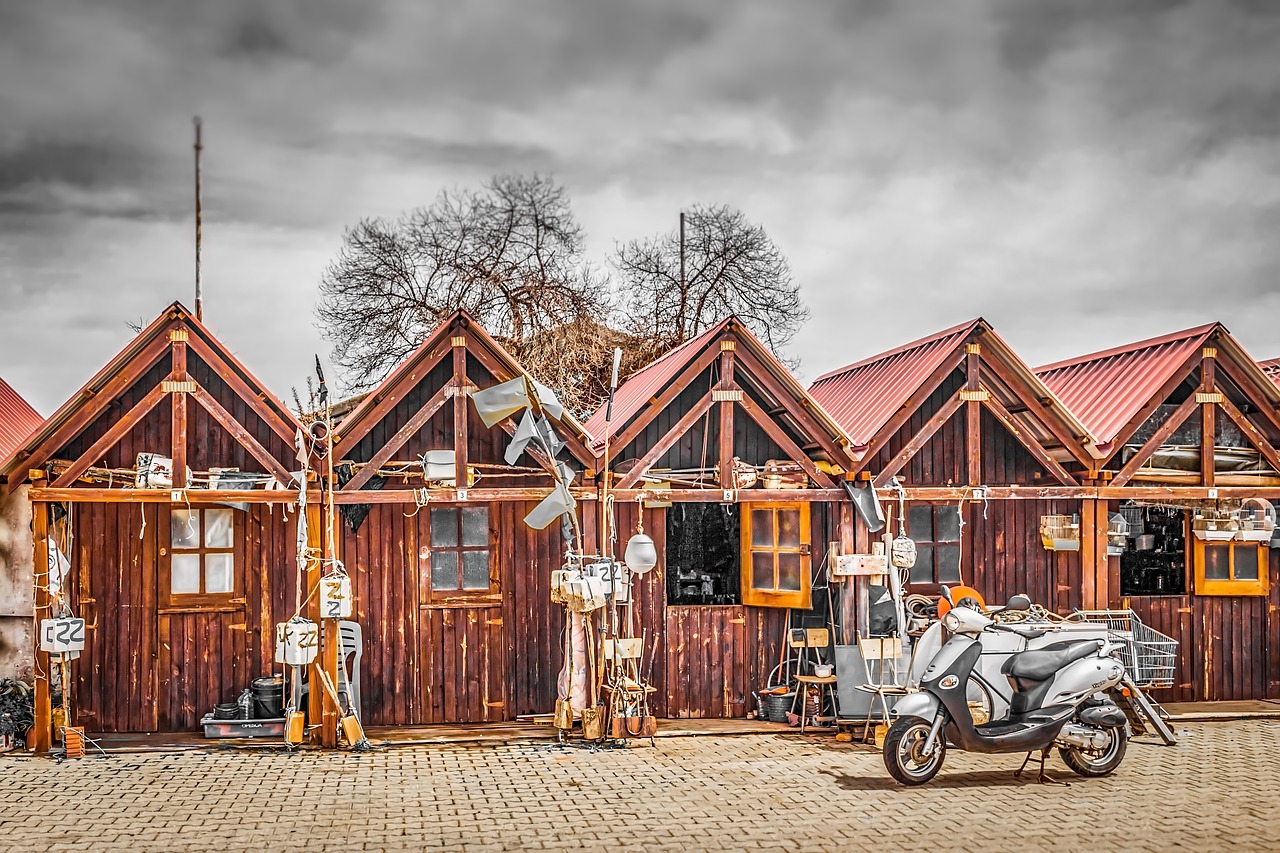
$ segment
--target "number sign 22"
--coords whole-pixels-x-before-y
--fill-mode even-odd
[[[40,630],[40,650],[51,653],[79,652],[83,650],[85,645],[85,620],[80,618],[41,619]]]

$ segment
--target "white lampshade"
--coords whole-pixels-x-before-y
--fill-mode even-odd
[[[624,560],[629,569],[636,574],[643,574],[654,568],[657,562],[657,554],[655,545],[651,537],[643,533],[637,533],[631,537],[625,549]]]

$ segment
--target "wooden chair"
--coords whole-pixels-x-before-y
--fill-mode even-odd
[[[822,663],[822,651],[827,648],[830,642],[830,631],[824,627],[815,629],[790,629],[788,636],[790,648],[799,650],[800,656],[799,673],[796,678],[799,683],[792,705],[792,713],[796,713],[797,702],[800,708],[801,732],[805,732],[808,718],[805,712],[805,702],[810,684],[816,686],[818,691],[818,701],[817,716],[821,716],[824,705],[828,702],[835,708],[833,686],[837,681],[836,675],[823,676],[812,674],[812,668]],[[811,672],[805,674],[806,664]]]
[[[898,662],[902,654],[902,643],[900,638],[894,636],[881,638],[865,638],[859,637],[858,642],[866,676],[866,683],[857,687],[861,691],[871,693],[872,697],[864,727],[863,741],[867,742],[876,699],[880,698],[882,723],[887,727],[889,722],[887,696],[899,697],[908,694],[905,686],[899,684]],[[893,682],[886,683],[885,676],[888,662],[892,662],[893,670]],[[878,678],[872,679],[870,660],[879,661]]]

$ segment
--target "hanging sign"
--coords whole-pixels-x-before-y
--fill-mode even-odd
[[[85,644],[85,620],[81,618],[58,618],[54,619],[42,619],[40,625],[40,651],[57,654],[83,651]]]
[[[344,619],[351,616],[353,603],[351,583],[350,577],[344,573],[338,572],[333,572],[324,576],[320,580],[320,610],[322,618],[333,619]]]
[[[319,633],[317,624],[309,620],[295,619],[277,624],[276,639],[276,662],[294,666],[309,665],[317,656],[319,644]]]

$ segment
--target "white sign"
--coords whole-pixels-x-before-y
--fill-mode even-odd
[[[85,620],[81,618],[59,618],[55,619],[42,619],[40,625],[40,651],[57,654],[83,651],[85,644]]]
[[[858,576],[866,576],[886,574],[888,570],[888,560],[886,555],[862,554],[838,555],[832,574],[837,577]]]

